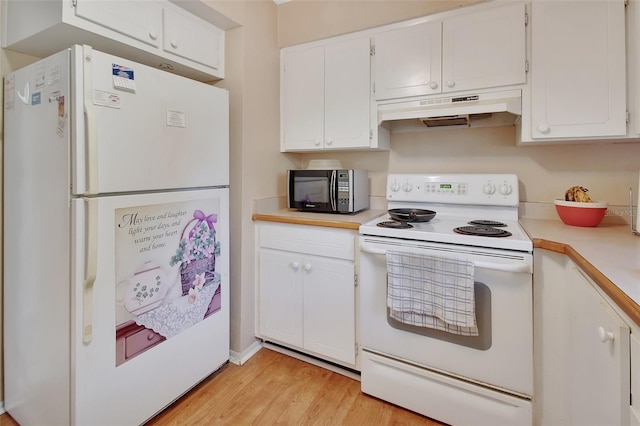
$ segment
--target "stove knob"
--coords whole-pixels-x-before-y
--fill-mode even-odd
[[[494,193],[496,189],[494,185],[490,183],[485,183],[487,184],[484,184],[482,189],[485,194],[489,195]]]
[[[413,187],[411,183],[407,181],[402,186],[403,191],[408,192],[410,192],[411,191]]]
[[[398,192],[400,189],[400,185],[397,181],[393,181],[390,185],[390,190],[393,192]]]
[[[504,195],[508,195],[511,194],[512,190],[512,189],[511,185],[505,183],[500,186],[499,189],[500,194]]]

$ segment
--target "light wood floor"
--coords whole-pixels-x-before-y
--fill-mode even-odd
[[[360,392],[360,383],[355,380],[268,349],[262,349],[242,366],[226,365],[149,422],[147,426],[186,425],[375,425],[415,425],[440,426],[440,423],[364,394]],[[16,424],[7,413],[0,416],[0,426],[15,426]]]

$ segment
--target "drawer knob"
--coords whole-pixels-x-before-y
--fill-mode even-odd
[[[311,264],[308,263],[304,265],[305,272],[306,271],[311,271],[312,267]]]
[[[298,270],[300,265],[299,262],[295,261],[290,264],[290,265],[293,270],[296,271]]]

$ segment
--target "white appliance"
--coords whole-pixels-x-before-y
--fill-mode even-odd
[[[19,424],[98,425],[132,425],[144,422],[224,364],[229,357],[228,91],[92,50],[89,46],[75,46],[5,76],[4,97],[4,407]]]
[[[361,388],[363,392],[450,424],[465,425],[531,424],[533,387],[532,242],[518,223],[519,190],[517,176],[509,174],[464,174],[414,175],[392,174],[387,179],[387,199],[389,209],[415,209],[437,213],[430,221],[401,223],[391,221],[387,213],[360,226],[360,319],[362,355]],[[464,336],[424,327],[404,324],[391,318],[387,305],[387,265],[386,256],[387,251],[448,257],[473,263],[474,304],[479,336]],[[480,237],[458,232],[481,232]],[[480,225],[468,224],[478,219]],[[379,226],[387,221],[391,227]]]

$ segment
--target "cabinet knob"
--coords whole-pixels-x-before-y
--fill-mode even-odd
[[[438,83],[434,81],[431,81],[429,84],[430,88],[433,90],[437,89],[438,87]]]
[[[178,44],[176,40],[171,40],[170,44],[173,49],[174,47],[174,49],[178,47]]]
[[[537,128],[540,133],[547,134],[550,132],[550,127],[546,124],[539,124],[537,127]]]
[[[312,267],[311,264],[308,263],[304,265],[304,268],[306,272],[311,271]]]
[[[298,270],[300,265],[299,262],[293,261],[290,265],[293,270],[296,271]]]
[[[153,31],[149,31],[149,35],[150,39],[155,40],[157,40],[158,36],[158,35],[155,31],[151,30]]]
[[[321,144],[322,143],[318,140],[314,140],[314,142],[313,142],[315,146],[320,146]]]
[[[453,88],[455,86],[455,82],[450,80],[448,82],[447,80],[447,85],[449,88]]]
[[[327,139],[326,142],[327,145],[332,145],[333,141],[332,139]]]
[[[614,333],[610,331],[606,331],[603,327],[599,326],[598,329],[599,338],[602,343],[606,343],[608,341],[614,342],[615,337]]]

